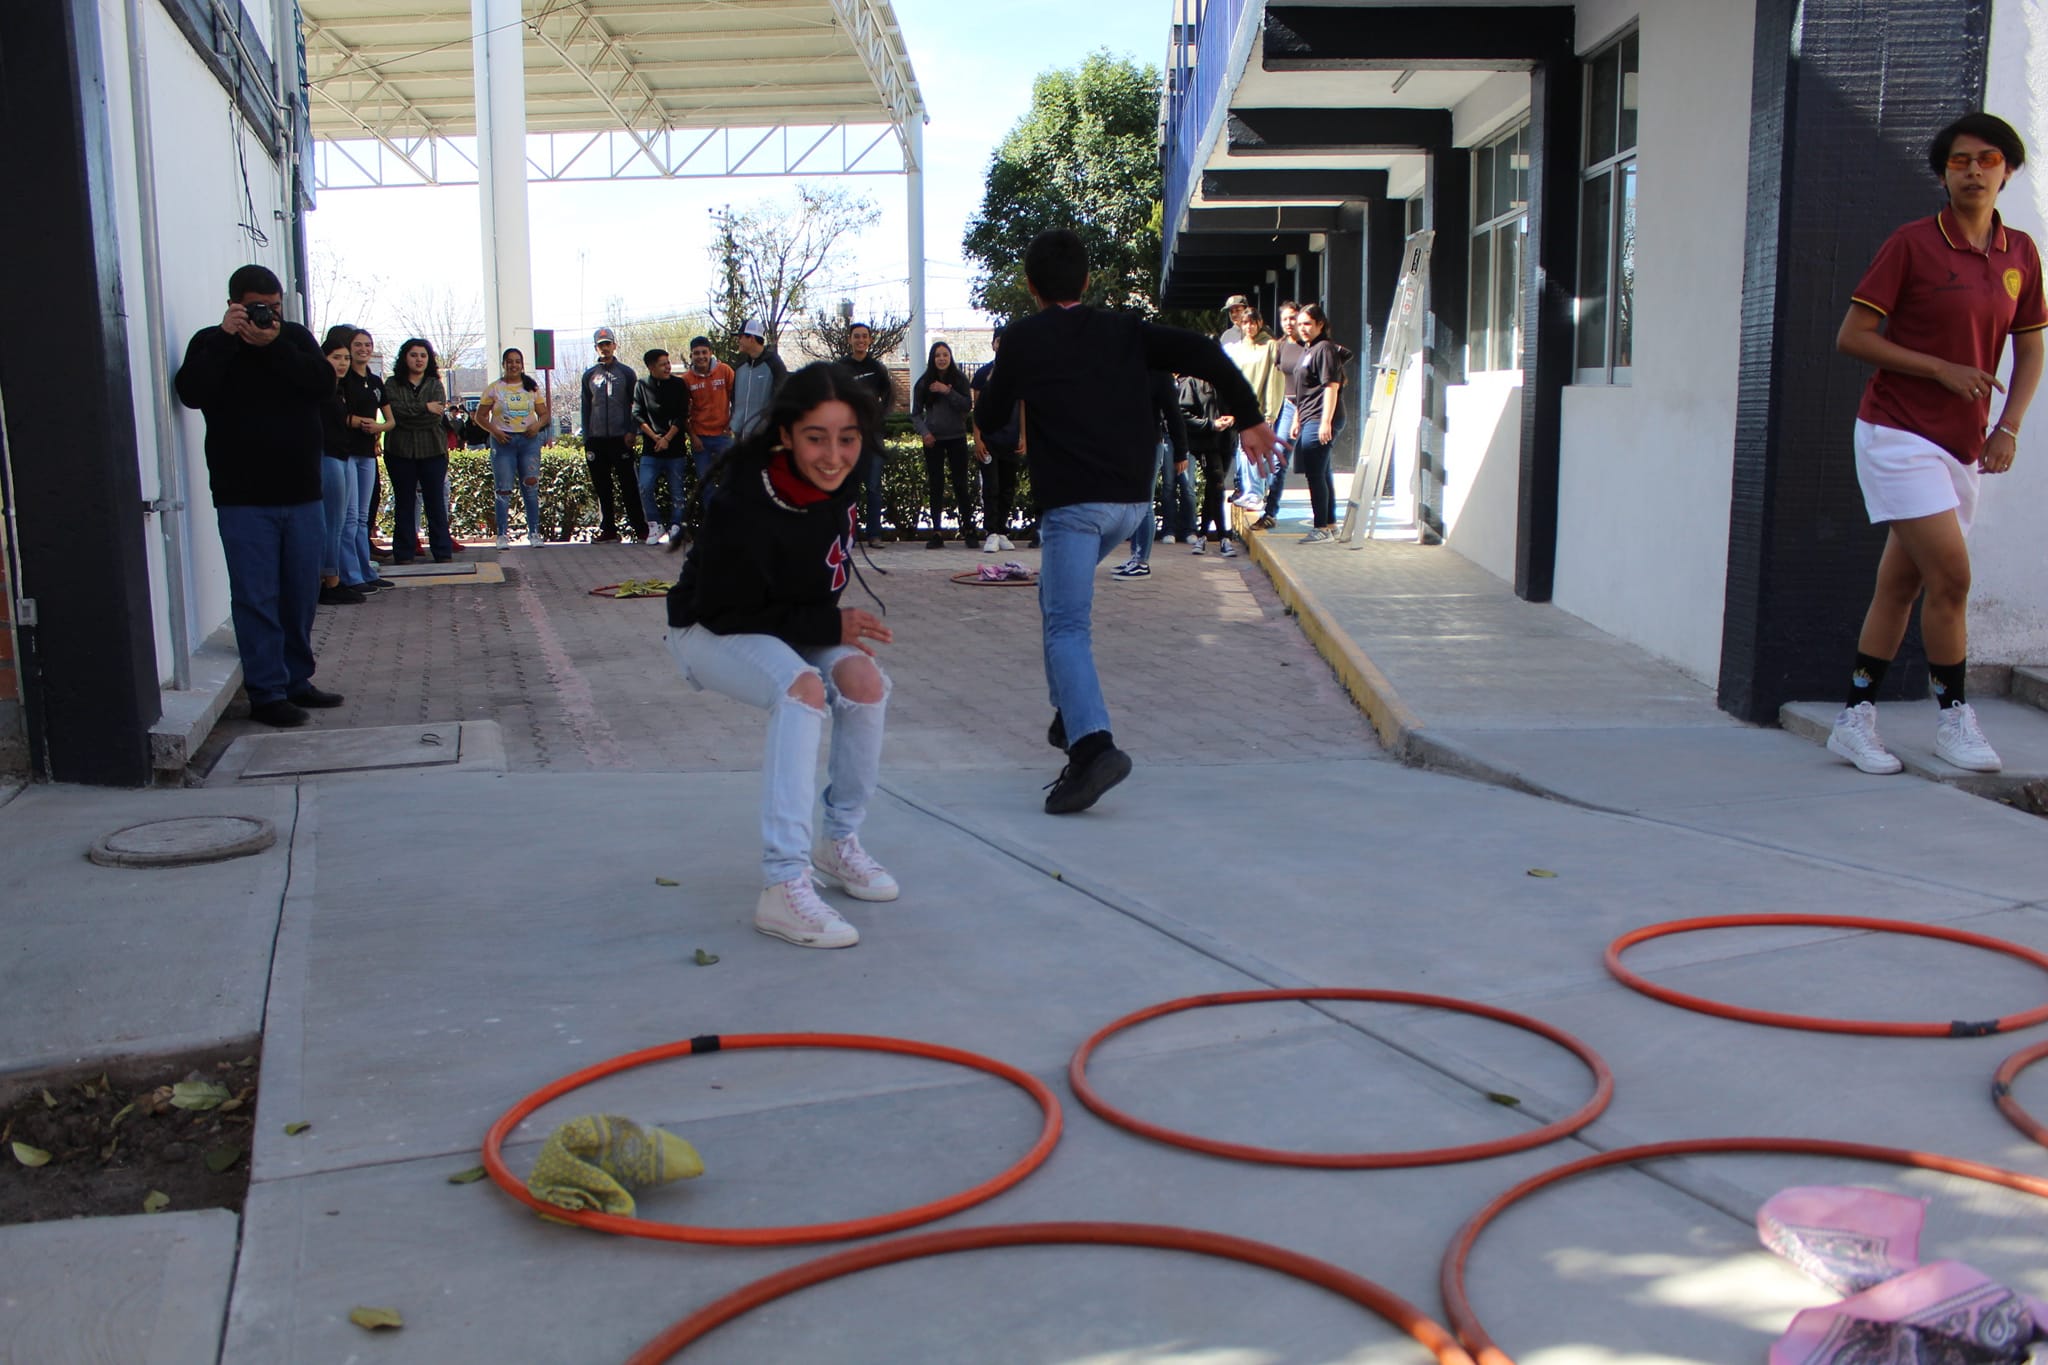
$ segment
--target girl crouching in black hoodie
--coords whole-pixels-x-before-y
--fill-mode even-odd
[[[668,647],[687,681],[768,711],[761,803],[763,888],[755,910],[755,928],[802,947],[836,948],[856,945],[859,933],[817,894],[812,875],[862,901],[888,901],[900,894],[897,882],[862,849],[857,836],[877,780],[889,681],[873,658],[872,642],[889,643],[893,634],[873,613],[837,604],[849,576],[858,527],[851,477],[878,425],[873,401],[846,369],[822,361],[795,371],[777,394],[765,429],[735,446],[707,475],[700,533],[668,598]],[[813,766],[829,703],[832,725],[823,828],[813,844]]]

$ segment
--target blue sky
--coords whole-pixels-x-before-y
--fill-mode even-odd
[[[987,157],[1029,106],[1032,81],[1044,71],[1073,68],[1097,48],[1157,66],[1164,61],[1170,12],[1167,0],[892,0],[931,120],[925,129],[925,196],[928,317],[932,332],[979,321],[968,302],[971,270],[960,255],[960,237],[980,202]],[[710,282],[708,208],[793,198],[794,180],[757,179],[533,185],[529,190],[537,326],[584,333],[605,320],[607,299],[622,299],[627,317],[652,317],[700,309]],[[331,256],[355,279],[376,282],[372,317],[388,318],[396,301],[436,284],[464,298],[480,291],[477,191],[474,187],[327,192],[308,222],[314,257]],[[862,312],[904,306],[908,253],[904,178],[896,174],[821,179],[869,196],[883,215],[846,256],[848,282]]]

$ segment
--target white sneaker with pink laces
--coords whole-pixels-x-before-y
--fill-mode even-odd
[[[895,879],[863,849],[855,835],[834,841],[820,838],[812,854],[812,866],[817,877],[828,885],[837,885],[854,898],[874,902],[893,901],[900,895],[900,888]]]

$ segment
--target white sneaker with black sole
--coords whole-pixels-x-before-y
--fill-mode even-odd
[[[1221,541],[1220,554],[1226,558],[1235,557],[1238,553],[1231,540],[1225,539]]]
[[[1828,750],[1848,760],[1863,772],[1877,776],[1896,773],[1902,769],[1901,761],[1886,748],[1878,735],[1876,709],[1873,703],[1862,702],[1853,707],[1846,707],[1838,714],[1826,744]]]
[[[859,942],[859,933],[820,897],[810,875],[806,873],[795,879],[764,888],[757,902],[753,925],[758,931],[803,947],[838,948],[854,946]]]
[[[1201,538],[1197,538],[1192,541],[1191,554],[1199,556],[1206,554],[1206,541]]]
[[[1983,737],[1973,706],[1964,703],[1942,709],[1937,726],[1935,745],[1935,756],[1955,767],[1971,772],[1994,773],[2002,770],[2002,760]]]
[[[1119,579],[1133,579],[1149,576],[1151,569],[1148,563],[1134,556],[1112,571],[1112,576]]]
[[[895,879],[863,849],[856,835],[834,841],[820,838],[812,854],[812,867],[817,878],[829,886],[837,886],[856,899],[874,902],[892,901],[898,898],[901,889]]]

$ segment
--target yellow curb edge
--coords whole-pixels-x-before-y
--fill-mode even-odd
[[[1250,518],[1240,508],[1231,510],[1240,537],[1254,562],[1265,571],[1283,602],[1290,607],[1305,636],[1336,672],[1341,683],[1374,728],[1385,748],[1405,761],[1416,761],[1416,744],[1424,724],[1401,699],[1389,680],[1362,649],[1338,627],[1320,599],[1286,567],[1266,543],[1268,533],[1252,531]]]

